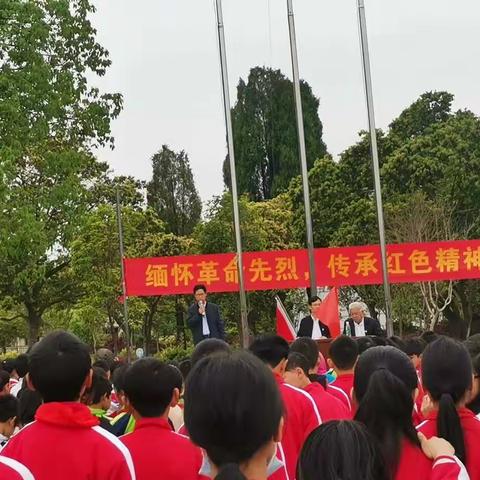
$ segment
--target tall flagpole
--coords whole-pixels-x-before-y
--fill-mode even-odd
[[[117,185],[116,192],[116,207],[119,242],[119,246],[121,265],[121,273],[122,287],[123,299],[124,321],[124,328],[126,339],[127,357],[127,361],[131,362],[131,344],[129,323],[128,304],[125,276],[124,259],[124,249],[123,228],[121,212],[120,188]]]
[[[242,345],[244,348],[248,347],[249,341],[249,332],[247,314],[247,306],[243,266],[241,233],[236,174],[234,150],[233,135],[229,89],[226,51],[222,5],[222,0],[216,0],[216,12],[221,70],[225,119],[231,180],[231,186],[236,244],[238,277],[239,283],[241,323]]]
[[[384,219],[379,162],[374,107],[372,83],[369,54],[367,30],[364,0],[358,0],[358,13],[360,33],[362,61],[368,116],[371,144],[371,152],[372,158],[377,215],[381,254],[383,282],[385,298],[385,309],[387,329],[387,336],[393,335],[393,326],[390,285],[389,284]]]
[[[297,125],[301,170],[303,187],[307,242],[310,276],[310,296],[316,295],[317,288],[315,262],[313,232],[311,213],[307,163],[303,117],[303,112],[301,100],[300,80],[299,73],[294,14],[292,0],[287,0],[288,19],[293,78],[294,91],[296,110]]]

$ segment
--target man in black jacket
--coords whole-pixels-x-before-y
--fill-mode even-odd
[[[225,341],[224,323],[221,318],[218,305],[207,301],[207,288],[203,285],[196,285],[193,290],[195,301],[190,307],[188,311],[188,316],[187,323],[192,332],[193,340],[195,345],[207,338],[217,338]]]
[[[322,303],[321,299],[317,296],[313,296],[308,300],[311,315],[305,317],[301,320],[298,332],[296,337],[309,337],[315,340],[322,338],[330,338],[331,336],[328,326],[323,323],[318,317],[318,309]]]
[[[350,318],[345,321],[343,333],[347,335],[347,325],[350,325],[350,336],[356,337],[369,336],[385,336],[378,320],[365,316],[365,305],[360,302],[354,302],[350,304],[349,309]]]

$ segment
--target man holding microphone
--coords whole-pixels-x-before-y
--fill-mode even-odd
[[[207,301],[207,290],[205,285],[196,285],[193,290],[195,301],[190,307],[188,311],[188,316],[187,323],[192,332],[193,340],[195,345],[207,338],[217,338],[225,341],[224,323],[221,318],[218,305]]]

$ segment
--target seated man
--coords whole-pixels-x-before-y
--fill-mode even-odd
[[[348,336],[359,337],[370,335],[383,337],[384,333],[378,320],[365,316],[366,305],[361,302],[354,302],[349,305],[349,311],[350,317],[345,321],[344,326],[343,334]]]

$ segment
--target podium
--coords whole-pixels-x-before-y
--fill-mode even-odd
[[[334,339],[329,338],[327,339],[322,339],[316,340],[316,342],[320,352],[321,352],[325,359],[329,358],[329,354],[330,346],[333,340]]]

